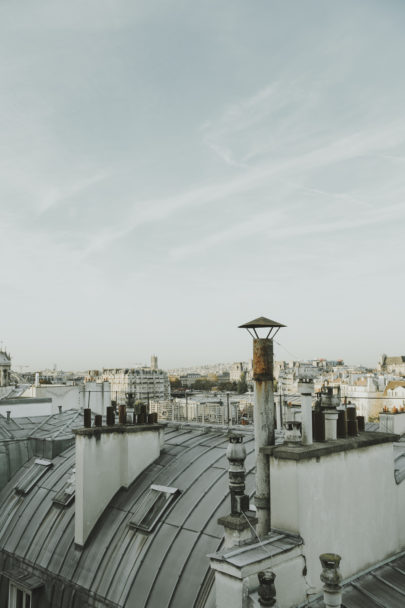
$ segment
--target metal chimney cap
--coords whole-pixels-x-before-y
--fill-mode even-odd
[[[272,320],[265,317],[260,317],[244,324],[240,325],[239,328],[243,328],[247,330],[251,336],[255,339],[260,339],[256,329],[263,328],[263,329],[268,328],[268,332],[264,339],[269,339],[272,332],[273,332],[272,340],[281,328],[286,326],[282,324]],[[253,330],[253,333],[249,330]]]
[[[237,327],[242,328],[247,328],[245,329],[252,328],[277,327],[281,328],[282,327],[286,327],[286,326],[282,324],[272,320],[265,317],[260,317],[258,318]]]

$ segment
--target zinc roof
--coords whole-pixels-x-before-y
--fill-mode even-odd
[[[62,487],[74,466],[74,447],[68,449],[53,460],[53,467],[39,481],[33,490],[26,496],[17,496],[12,489],[27,467],[17,474],[0,494],[0,550],[1,568],[28,567],[33,574],[39,571],[59,582],[50,587],[50,605],[77,607],[83,606],[83,597],[90,598],[98,606],[166,608],[180,606],[198,606],[201,598],[208,596],[212,583],[207,554],[215,552],[220,547],[223,531],[216,520],[229,512],[228,485],[228,463],[225,454],[228,443],[226,433],[220,429],[207,432],[202,428],[178,428],[168,426],[165,433],[165,445],[158,460],[145,470],[129,489],[121,489],[112,500],[97,523],[83,549],[78,549],[74,543],[74,503],[63,509],[55,507],[51,500]],[[153,533],[147,534],[128,525],[151,484],[177,487],[182,494],[165,512]],[[246,489],[252,494],[254,487],[254,442],[252,433],[246,433],[244,442],[246,447]]]
[[[402,554],[362,575],[353,579],[343,586],[342,608],[403,608],[405,605],[405,555]],[[324,600],[320,598],[313,603],[308,605],[312,608],[324,608]]]

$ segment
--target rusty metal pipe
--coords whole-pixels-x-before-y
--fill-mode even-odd
[[[256,495],[255,500],[258,521],[256,531],[259,538],[265,536],[270,530],[271,524],[270,501],[270,477],[269,456],[260,452],[260,448],[274,444],[274,406],[273,383],[273,343],[271,339],[257,339],[253,340],[253,376],[255,388],[254,419],[256,467]]]

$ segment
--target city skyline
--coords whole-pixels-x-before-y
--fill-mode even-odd
[[[237,326],[262,314],[288,325],[279,333],[279,359],[342,358],[349,363],[376,366],[380,353],[403,355],[404,246],[405,142],[404,82],[400,77],[405,47],[403,32],[405,6],[395,0],[328,3],[319,0],[280,2],[259,0],[254,7],[239,0],[219,5],[214,2],[117,2],[25,0],[17,4],[6,1],[0,7],[2,93],[0,97],[2,136],[0,150],[2,338],[17,365],[43,369],[57,361],[60,368],[77,370],[124,365],[147,359],[155,351],[163,369],[209,362],[245,360],[251,358],[251,340]]]

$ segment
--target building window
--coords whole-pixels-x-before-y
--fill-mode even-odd
[[[31,592],[19,587],[14,584],[10,582],[9,587],[9,599],[8,604],[9,608],[32,608],[32,597]]]

